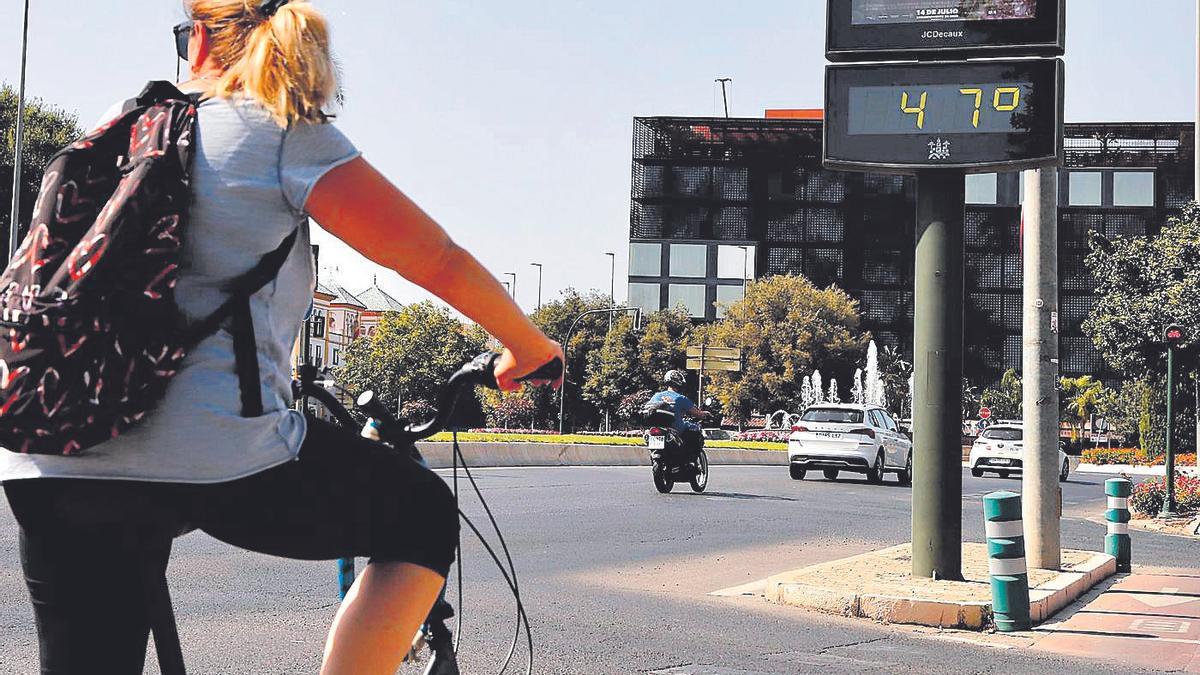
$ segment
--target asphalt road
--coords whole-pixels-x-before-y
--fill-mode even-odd
[[[1116,668],[1021,650],[1005,650],[965,640],[962,634],[941,634],[817,615],[755,599],[712,597],[710,592],[761,579],[778,572],[909,541],[911,490],[894,485],[872,486],[860,481],[789,480],[784,467],[714,467],[707,494],[691,495],[686,486],[667,496],[653,490],[648,468],[567,468],[479,470],[476,476],[510,543],[533,625],[538,673],[741,675],[819,672],[1119,672]],[[294,562],[236,551],[199,533],[178,540],[169,574],[192,673],[316,673],[325,632],[336,607],[334,563]],[[463,540],[467,580],[462,653],[464,673],[495,673],[510,640],[514,611],[507,590],[477,542]],[[36,672],[36,639],[17,563],[14,523],[5,505],[0,516],[0,674]],[[1090,520],[1103,516],[1103,476],[1079,475],[1064,485],[1064,546],[1102,550],[1104,526]],[[1193,568],[1200,559],[1200,541],[1134,532],[1134,563]],[[982,541],[981,497],[994,489],[1019,486],[1019,480],[973,479],[964,471],[964,530],[967,540]],[[464,507],[481,526],[486,523],[475,500],[464,497]]]

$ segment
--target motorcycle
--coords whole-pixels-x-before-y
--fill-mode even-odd
[[[708,460],[704,447],[704,439],[699,433],[695,434],[698,443],[672,427],[675,420],[674,403],[667,401],[657,404],[647,404],[643,411],[651,427],[646,435],[650,455],[654,485],[660,493],[670,493],[676,482],[688,481],[694,493],[703,493],[708,483]]]

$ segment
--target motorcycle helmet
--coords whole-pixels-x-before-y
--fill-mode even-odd
[[[663,375],[663,384],[671,387],[680,388],[686,386],[686,376],[682,371],[676,370],[671,370]]]

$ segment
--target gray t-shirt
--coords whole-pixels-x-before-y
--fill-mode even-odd
[[[194,194],[176,297],[180,309],[191,319],[206,317],[223,302],[228,281],[249,270],[299,226],[297,242],[275,281],[252,297],[251,306],[257,341],[265,414],[257,418],[243,418],[231,336],[225,329],[199,343],[170,383],[162,402],[139,426],[76,457],[22,455],[0,449],[0,481],[44,477],[64,477],[196,483],[222,482],[248,476],[296,458],[306,431],[305,418],[291,407],[291,354],[314,289],[314,273],[305,203],[313,187],[326,172],[360,156],[356,147],[331,124],[298,124],[285,131],[255,102],[237,98],[209,100],[200,105],[193,182]]]

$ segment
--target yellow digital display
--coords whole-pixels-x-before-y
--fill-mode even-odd
[[[1012,133],[1025,130],[1024,116],[1032,87],[1030,83],[951,84],[854,87],[849,89],[848,132],[852,135],[883,135],[920,133],[937,134]]]

